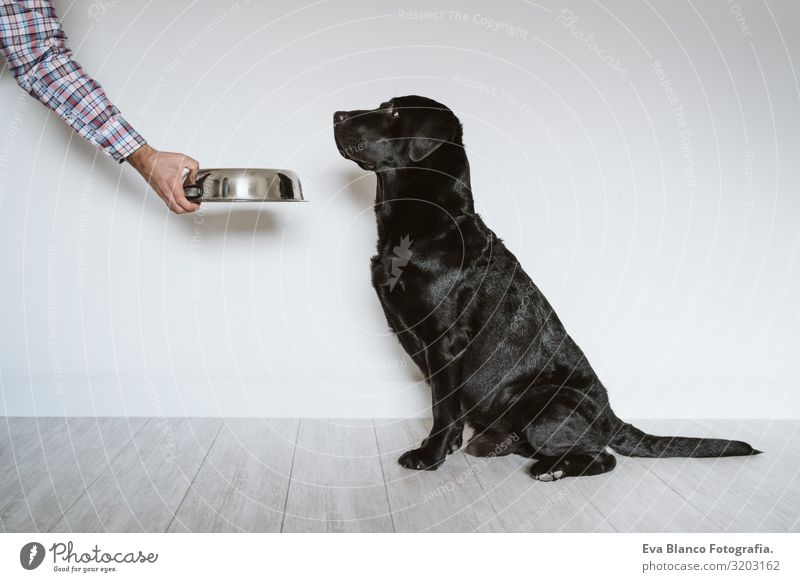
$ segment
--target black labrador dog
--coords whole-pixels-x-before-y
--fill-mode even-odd
[[[342,111],[334,113],[334,135],[340,154],[377,175],[376,214],[378,235],[377,254],[372,260],[372,282],[393,332],[429,381],[432,392],[433,429],[419,447],[400,456],[399,464],[410,469],[436,469],[450,453],[460,449],[465,422],[476,430],[465,451],[478,457],[516,453],[536,459],[530,475],[545,482],[568,476],[600,474],[612,470],[617,462],[607,447],[623,455],[646,457],[716,457],[759,453],[744,442],[718,439],[652,436],[619,419],[610,408],[607,392],[581,350],[567,333],[555,312],[514,256],[474,210],[469,167],[462,139],[462,126],[450,108],[425,97],[406,96],[392,99],[373,110]]]

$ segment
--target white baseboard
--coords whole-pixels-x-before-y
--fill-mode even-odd
[[[430,416],[430,393],[427,386],[408,382],[379,382],[371,383],[342,381],[320,382],[296,381],[280,382],[242,381],[124,380],[64,381],[0,379],[0,416],[177,416],[212,417],[403,418]],[[769,398],[753,398],[748,401],[730,397],[722,406],[713,396],[716,390],[703,390],[691,396],[642,399],[623,393],[610,397],[615,411],[623,419],[638,418],[687,419],[706,418],[750,418],[787,419],[800,417],[798,410]]]
[[[205,417],[275,417],[356,418],[387,418],[429,416],[430,394],[427,387],[408,383],[381,383],[375,384],[340,382],[300,382],[216,381],[212,383],[197,381],[124,381],[108,380],[63,382],[15,380],[0,383],[0,414],[7,416],[182,416]]]

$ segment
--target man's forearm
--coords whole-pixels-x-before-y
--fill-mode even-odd
[[[63,30],[50,0],[24,0],[20,1],[0,0],[0,49],[19,85],[25,90],[54,111],[81,135],[118,161],[129,161],[171,209],[177,213],[193,212],[200,206],[186,199],[182,186],[183,174],[187,169],[194,178],[199,167],[197,160],[183,154],[157,151],[147,145],[145,141],[128,123],[108,98],[101,86],[74,61]]]
[[[103,88],[72,59],[72,53],[67,44],[67,39],[50,0],[5,1],[0,2],[0,49],[19,85],[26,91],[55,112],[79,134],[115,159],[120,163],[147,142],[122,116],[108,98]]]
[[[144,176],[152,164],[152,162],[158,152],[145,143],[143,146],[138,148],[126,157],[125,160],[126,161]]]

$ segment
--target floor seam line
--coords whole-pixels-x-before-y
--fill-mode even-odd
[[[146,421],[138,428],[124,444],[113,458],[109,460],[108,465],[87,485],[70,505],[63,511],[62,515],[53,522],[46,532],[51,533],[53,529],[61,519],[65,519],[68,512],[74,506],[87,494],[92,485],[96,482],[108,471],[110,471],[111,466],[116,459],[122,454],[135,439],[135,438],[144,428],[150,422],[152,417],[148,417]]]
[[[215,434],[213,439],[195,473],[180,502],[173,513],[173,515],[164,531],[164,534],[168,532],[185,500],[195,481],[206,461],[217,440],[218,437],[226,423],[226,419],[223,419]]]
[[[391,502],[388,490],[388,485],[386,481],[386,475],[383,467],[383,463],[379,441],[377,434],[377,430],[374,417],[372,421],[373,432],[376,444],[376,449],[378,453],[378,461],[382,476],[386,497],[393,533],[397,533]]]
[[[661,477],[657,472],[653,471],[650,467],[646,467],[646,470],[652,474],[683,500],[687,504],[699,513],[699,514],[719,528],[721,533],[725,533],[725,528],[721,525],[709,515],[696,505],[668,482]]]
[[[497,522],[507,534],[509,532],[503,523],[499,513],[493,501],[489,496],[473,468],[472,460],[468,458],[468,455],[463,452],[463,449],[459,449],[458,453],[460,453],[465,461],[470,472],[477,483],[482,493],[484,498],[488,500],[489,505],[494,513]]]
[[[288,505],[288,501],[292,484],[293,471],[295,462],[297,447],[302,420],[298,418],[297,421],[297,426],[290,469],[286,493],[280,527],[280,533],[284,533],[285,518]]]

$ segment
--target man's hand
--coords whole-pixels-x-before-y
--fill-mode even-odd
[[[130,155],[126,159],[144,178],[174,213],[181,214],[197,210],[199,205],[186,199],[183,189],[183,174],[185,169],[189,170],[190,180],[194,183],[199,167],[198,162],[192,158],[180,153],[161,152],[145,144]]]

